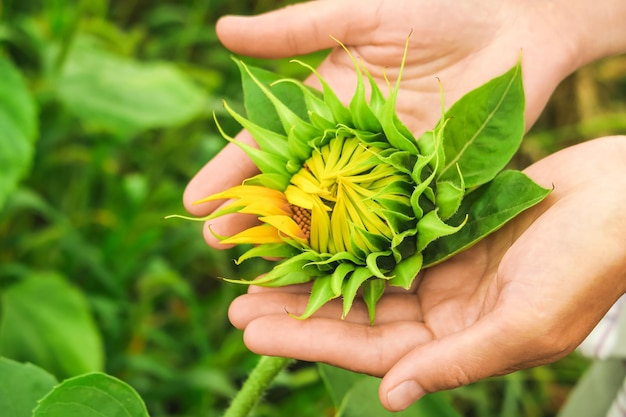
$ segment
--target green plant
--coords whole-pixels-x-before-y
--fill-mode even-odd
[[[244,108],[239,76],[228,52],[219,46],[213,28],[218,16],[228,13],[258,13],[284,4],[277,1],[239,2],[116,0],[80,1],[4,0],[0,7],[0,282],[0,354],[8,358],[0,359],[0,409],[8,416],[31,416],[34,408],[58,383],[79,384],[101,383],[143,403],[151,417],[220,416],[259,358],[246,351],[239,332],[232,329],[225,316],[229,302],[244,289],[213,279],[218,276],[253,277],[269,266],[261,260],[236,266],[231,260],[243,254],[240,250],[218,253],[207,250],[195,224],[162,221],[164,215],[182,210],[181,191],[191,176],[224,145],[211,117],[215,110],[226,133],[233,135],[239,128],[226,117],[220,101],[224,97],[236,111]],[[585,69],[566,81],[536,126],[529,132],[511,166],[517,169],[558,148],[590,137],[623,131],[625,87],[623,56]],[[452,404],[463,416],[551,416],[587,364],[574,354],[556,364],[486,381],[432,398],[431,404]],[[376,382],[372,379],[313,364],[295,363],[277,377],[253,416],[316,416],[346,413]],[[307,71],[284,61],[249,61],[286,76],[301,79]],[[571,100],[571,92],[583,90],[596,100]],[[181,101],[193,103],[187,107],[174,104]],[[322,54],[306,59],[317,63]]]

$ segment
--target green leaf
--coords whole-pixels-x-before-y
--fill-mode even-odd
[[[33,412],[33,417],[68,417],[72,416],[89,417],[145,417],[149,416],[143,401],[133,388],[118,379],[102,373],[91,373],[65,380],[47,395]]]
[[[106,129],[121,135],[129,135],[145,129],[177,126],[186,123],[203,112],[206,104],[206,97],[197,86],[173,65],[165,63],[144,63],[111,54],[90,38],[79,37],[70,51],[58,83],[58,96],[64,105],[88,125]]]
[[[88,304],[82,293],[55,274],[34,274],[9,288],[2,294],[2,318],[0,322],[0,354],[21,361],[30,361],[53,373],[59,378],[103,369],[103,349],[100,335],[91,315]]]
[[[342,403],[345,396],[357,382],[363,379],[364,375],[326,364],[318,363],[317,366],[321,377],[335,407],[339,408]]]
[[[282,82],[272,85],[274,83],[283,79],[280,75],[257,67],[245,64],[241,61],[235,60],[240,69],[244,99],[244,105],[246,110],[247,118],[254,123],[263,128],[281,134],[287,134],[283,126],[283,123],[273,103],[263,90],[263,88],[271,88],[271,93],[296,115],[303,120],[307,120],[307,111],[304,98],[304,94],[300,88],[292,83]],[[259,86],[260,83],[263,87]]]
[[[346,394],[341,405],[336,417],[361,417],[365,416],[372,417],[461,417],[451,404],[449,393],[444,392],[431,394],[427,395],[403,411],[397,412],[392,412],[388,411],[382,406],[378,397],[378,388],[380,381],[375,377],[364,376],[354,383],[352,387]]]
[[[379,401],[378,394],[379,379],[368,375],[360,374],[325,364],[317,364],[320,375],[335,406],[339,409],[335,417],[391,417],[395,416],[406,417],[460,417],[460,414],[452,407],[449,393],[444,392],[427,395],[404,411],[392,413],[383,408]]]
[[[453,235],[442,237],[430,245],[424,252],[425,266],[429,266],[442,261],[463,250],[495,231],[523,211],[542,201],[551,192],[535,183],[523,173],[509,170],[501,173],[493,180],[467,195],[463,201],[459,210],[449,221],[454,224],[462,221],[464,216],[468,215],[466,225]]]
[[[446,165],[442,170],[439,180],[445,180],[456,177],[456,163],[464,178],[466,188],[473,188],[483,184],[494,178],[507,164],[518,149],[524,133],[524,92],[522,83],[521,64],[519,63],[511,70],[468,93],[455,103],[445,116],[448,120],[445,130],[444,148]]]
[[[0,210],[4,205],[6,200],[29,170],[34,153],[34,145],[37,134],[37,110],[34,102],[21,75],[11,62],[0,56],[0,189]]]
[[[29,363],[22,364],[8,359],[0,357],[0,409],[3,417],[31,417],[39,399],[43,397],[57,384],[57,380],[51,375],[42,369]]]

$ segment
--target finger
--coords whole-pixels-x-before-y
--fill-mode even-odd
[[[379,21],[376,14],[377,8],[363,6],[360,1],[340,0],[338,1],[311,1],[290,6],[255,16],[224,16],[217,23],[217,33],[223,45],[235,53],[262,58],[276,58],[300,55],[337,46],[330,36],[334,37],[349,45],[365,44],[370,37]]]
[[[229,310],[229,318],[235,327],[242,329],[258,318],[265,316],[286,316],[291,315],[297,317],[304,313],[310,297],[310,292],[300,292],[308,286],[292,286],[286,291],[271,291],[253,292],[236,298],[231,304]],[[409,321],[422,322],[421,312],[418,305],[416,295],[412,294],[388,294],[379,300],[376,307],[376,326],[399,321]],[[333,319],[342,322],[369,325],[370,321],[368,309],[363,301],[357,298],[354,302],[348,315],[343,319],[343,302],[339,298],[326,304],[315,313],[313,317]]]
[[[212,212],[225,201],[212,201],[199,204],[194,203],[199,200],[236,185],[241,184],[243,180],[258,173],[258,169],[246,154],[235,143],[229,143],[210,161],[196,174],[188,184],[183,195],[183,202],[188,212],[196,216],[205,216]],[[236,140],[249,145],[255,145],[254,140],[248,132],[243,131],[237,135]]]
[[[400,360],[383,379],[379,392],[381,401],[387,409],[397,411],[406,408],[426,393],[455,388],[484,378],[554,361],[573,351],[624,291],[623,233],[617,225],[626,225],[626,217],[616,213],[615,207],[625,207],[623,195],[626,183],[589,180],[577,186],[575,192],[567,192],[527,229],[505,255],[498,271],[500,295],[496,309],[465,330],[445,336],[431,343],[418,347]],[[558,182],[555,186],[555,194],[561,194]],[[612,235],[608,230],[617,231]]]
[[[417,345],[431,341],[431,333],[421,324],[413,321],[391,323],[378,326],[372,326],[325,318],[310,318],[306,320],[296,320],[286,315],[263,316],[251,322],[245,329],[244,340],[249,349],[261,355],[273,355],[294,358],[307,361],[322,362],[354,371],[379,376],[383,375],[392,365]]]
[[[416,347],[397,361],[384,377],[379,388],[380,400],[384,407],[391,411],[399,411],[405,409],[427,393],[450,389],[471,383],[490,376],[504,374],[525,366],[517,361],[521,358],[526,358],[531,347],[541,349],[539,343],[533,346],[530,335],[528,343],[521,344],[513,328],[507,328],[504,320],[496,313],[489,319],[483,320],[464,330]],[[531,363],[526,366],[539,365],[541,362]]]

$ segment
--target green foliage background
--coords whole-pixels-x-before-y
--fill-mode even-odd
[[[92,371],[105,371],[132,386],[143,397],[151,416],[219,416],[257,359],[243,345],[240,332],[231,328],[226,316],[229,302],[245,288],[216,281],[215,276],[255,276],[262,266],[251,262],[237,268],[232,261],[238,253],[210,251],[203,242],[199,224],[162,219],[165,215],[182,212],[181,196],[187,180],[225,144],[214,127],[211,113],[223,114],[221,99],[242,106],[238,69],[217,39],[213,28],[218,17],[228,13],[252,14],[280,7],[288,1],[165,0],[157,2],[145,0],[5,0],[0,3],[0,355],[39,366],[60,380]],[[518,169],[558,149],[593,137],[626,131],[626,57],[621,56],[581,69],[561,85],[514,160]],[[557,363],[482,382],[445,394],[462,414],[470,416],[553,416],[587,363],[575,354]],[[298,363],[281,375],[254,414],[258,416],[332,416],[337,412],[318,368],[309,363]],[[282,74],[303,77],[302,68],[283,60],[257,63]],[[228,131],[235,133],[238,127],[222,118]],[[322,55],[306,58],[314,64]]]

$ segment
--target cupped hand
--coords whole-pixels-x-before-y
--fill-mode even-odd
[[[511,68],[522,55],[526,97],[526,119],[528,127],[532,124],[556,86],[580,61],[575,37],[563,27],[571,10],[555,13],[546,9],[551,5],[543,1],[524,1],[509,0],[498,2],[478,0],[460,2],[448,0],[434,2],[423,0],[320,0],[307,2],[253,17],[227,16],[218,21],[217,32],[224,45],[235,53],[266,58],[289,57],[329,48],[333,48],[318,70],[345,103],[349,102],[356,85],[356,75],[351,59],[330,36],[341,41],[359,58],[383,90],[387,91],[385,75],[393,84],[398,76],[407,37],[411,34],[397,107],[400,117],[418,138],[423,131],[433,128],[441,113],[439,81],[443,84],[446,108],[450,106],[464,94]],[[189,212],[202,217],[214,211],[221,203],[213,202],[194,205],[193,202],[240,183],[257,172],[253,164],[236,145],[230,144],[192,179],[185,192],[184,201]],[[231,215],[212,221],[211,230],[220,235],[231,235],[250,226],[255,220],[254,216]],[[223,247],[206,226],[205,237],[210,246]],[[238,138],[247,143],[254,142],[244,131]],[[306,81],[316,87],[315,76]]]
[[[244,340],[251,350],[260,354],[281,356],[328,363],[351,370],[383,377],[379,393],[382,404],[391,411],[404,409],[426,393],[457,387],[483,378],[554,361],[568,354],[581,342],[626,288],[626,137],[610,137],[589,142],[560,151],[529,167],[525,172],[542,186],[555,188],[549,197],[470,249],[437,266],[424,270],[414,291],[387,292],[378,304],[375,326],[369,326],[366,307],[357,300],[349,316],[342,321],[340,299],[331,302],[310,319],[299,321],[285,313],[301,313],[308,299],[308,288],[301,286],[279,289],[255,288],[232,303],[228,316],[236,327],[244,329]]]

